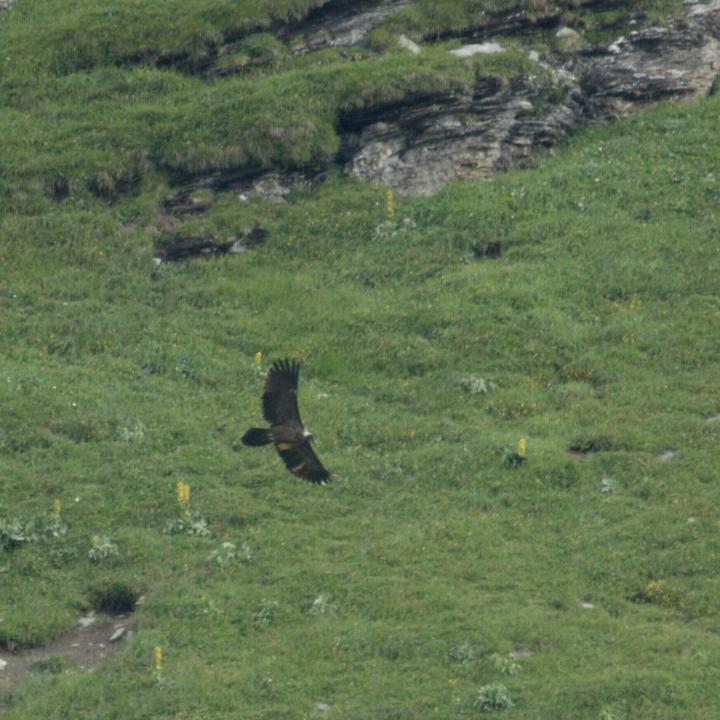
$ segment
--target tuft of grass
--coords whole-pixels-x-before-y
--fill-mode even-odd
[[[133,584],[120,581],[113,581],[105,585],[100,586],[92,590],[90,594],[90,603],[92,608],[97,611],[111,613],[115,614],[131,612],[134,610],[141,593]]]

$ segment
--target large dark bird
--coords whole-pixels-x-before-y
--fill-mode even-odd
[[[288,469],[295,475],[317,484],[326,484],[330,479],[330,473],[324,468],[312,447],[312,436],[302,424],[297,403],[297,395],[300,365],[296,361],[287,359],[274,362],[269,371],[266,381],[262,398],[263,416],[270,424],[271,428],[250,428],[240,440],[247,446],[261,446],[273,443]]]

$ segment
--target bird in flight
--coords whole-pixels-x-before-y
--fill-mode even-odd
[[[240,438],[244,445],[255,447],[273,443],[281,458],[290,472],[299,477],[317,484],[326,484],[330,479],[330,474],[323,466],[312,447],[313,437],[303,425],[298,411],[297,397],[300,365],[297,361],[285,359],[273,363],[268,373],[262,397],[263,415],[271,428],[251,428]]]

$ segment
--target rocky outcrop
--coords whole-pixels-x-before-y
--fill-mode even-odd
[[[655,27],[623,36],[608,46],[600,49],[591,57],[578,59],[576,69],[577,78],[591,116],[602,118],[623,116],[649,104],[665,98],[700,97],[708,94],[720,70],[720,42],[710,34],[702,21],[720,14],[719,8],[716,13],[697,15],[701,22],[678,24],[670,28]]]
[[[0,11],[7,10],[11,8],[12,6],[16,4],[16,0],[0,0]]]
[[[699,98],[709,93],[720,71],[720,0],[704,4],[687,2],[687,15],[658,27],[643,27],[648,17],[625,0],[561,0],[552,4],[541,4],[535,13],[518,5],[479,14],[477,23],[456,32],[437,33],[426,42],[458,36],[469,44],[449,51],[460,57],[501,52],[508,36],[521,40],[532,39],[539,29],[555,38],[542,57],[535,49],[528,52],[533,69],[524,76],[508,80],[497,77],[478,77],[472,89],[442,93],[413,94],[397,102],[376,105],[340,115],[337,128],[341,136],[341,151],[337,159],[349,174],[393,187],[399,195],[430,194],[449,181],[484,178],[513,166],[527,164],[559,143],[576,127],[626,116],[663,99]],[[300,22],[275,29],[290,53],[301,54],[324,47],[367,45],[370,32],[384,19],[408,4],[409,0],[331,0]],[[288,171],[248,169],[209,178],[181,179],[182,186],[192,179],[192,189],[233,190],[241,201],[253,196],[282,202],[296,189],[310,189],[324,179],[323,167]],[[614,42],[592,47],[583,36],[583,9],[618,10],[602,29],[618,33]],[[415,55],[423,52],[422,46],[401,35],[397,44]],[[208,57],[193,69],[213,75],[214,58]],[[174,215],[202,212],[201,206],[167,208]],[[218,55],[233,51],[229,44]]]
[[[289,54],[300,55],[327,47],[348,47],[366,45],[370,34],[387,16],[409,4],[410,0],[367,0],[360,2],[353,0],[329,0],[303,20],[289,23],[275,23],[266,28],[257,27],[253,31],[266,30],[272,32],[286,44]],[[266,59],[251,60],[238,69],[222,64],[221,59],[230,57],[241,49],[244,36],[252,31],[247,31],[239,38],[229,37],[217,47],[208,48],[207,52],[195,58],[188,52],[163,54],[158,61],[160,67],[173,67],[184,72],[212,77],[234,74],[254,66],[262,68]]]
[[[369,2],[359,3],[354,0],[336,0],[313,12],[302,24],[289,26],[280,31],[279,35],[283,40],[290,41],[293,53],[302,53],[330,46],[355,46],[365,43],[369,34],[382,20],[402,7],[409,4],[409,0],[373,0]]]
[[[405,102],[342,117],[343,159],[350,174],[389,185],[402,194],[428,194],[451,180],[482,178],[522,162],[555,145],[581,124],[626,116],[662,99],[707,96],[720,71],[720,1],[709,5],[696,7],[687,20],[631,32],[605,46],[587,49],[575,54],[560,53],[537,65],[537,74],[512,81],[502,81],[496,78],[480,78],[470,94],[409,98]]]
[[[565,89],[562,103],[539,107],[544,92],[550,89],[550,85],[538,85],[537,81],[524,78],[509,83],[493,78],[481,78],[469,96],[432,96],[408,105],[377,109],[372,122],[362,124],[368,116],[345,117],[342,122],[348,171],[354,175],[394,187],[401,195],[429,194],[450,180],[488,177],[498,171],[528,160],[536,150],[554,146],[575,126],[582,111],[581,103],[574,101],[572,91]]]

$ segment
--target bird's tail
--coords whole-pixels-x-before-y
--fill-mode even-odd
[[[261,428],[250,428],[241,438],[242,443],[248,446],[262,446],[272,442],[272,436],[269,429]]]

